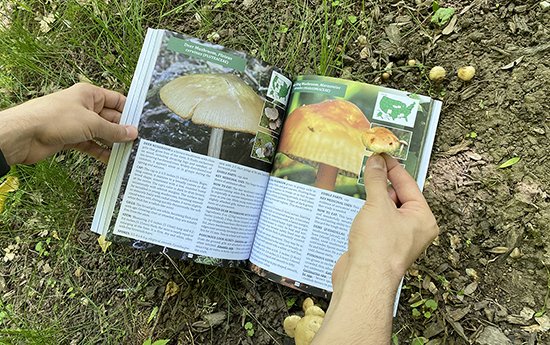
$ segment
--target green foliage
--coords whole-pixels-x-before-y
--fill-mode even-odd
[[[439,8],[439,1],[433,1],[432,6],[433,12],[436,12]]]
[[[440,7],[435,12],[431,19],[431,22],[437,25],[441,26],[446,24],[450,19],[453,16],[455,9],[451,7],[452,8],[444,8]]]
[[[521,158],[522,157],[514,157],[504,162],[501,166],[500,164],[499,169],[502,169],[513,165],[517,163]]]
[[[216,4],[215,3],[214,9],[216,9],[220,8],[224,5],[234,0],[213,0]]]
[[[288,307],[292,307],[295,303],[296,302],[296,298],[292,297],[292,298],[287,299],[286,303]]]
[[[151,313],[147,321],[148,324],[152,321],[158,312],[159,309],[156,305],[151,312]]]
[[[423,339],[419,338],[415,338],[411,344],[412,345],[424,345],[425,343]]]
[[[435,301],[431,299],[430,299],[426,301],[425,304],[426,307],[432,309],[434,311],[436,310],[438,306],[436,301]]]
[[[147,339],[143,344],[144,345],[166,345],[170,340],[171,339],[159,340],[158,340],[153,343],[151,343],[151,339]]]
[[[396,334],[394,333],[392,333],[392,342],[394,345],[398,345],[399,343],[399,341]]]
[[[247,322],[244,327],[250,337],[252,337],[254,334],[253,324],[251,322]]]

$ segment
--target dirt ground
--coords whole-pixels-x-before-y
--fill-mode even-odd
[[[550,151],[550,10],[543,10],[538,1],[442,1],[439,6],[454,7],[456,22],[439,27],[431,23],[433,1],[366,1],[363,7],[349,3],[350,12],[365,12],[365,24],[356,23],[350,40],[337,43],[342,46],[341,67],[333,69],[331,76],[349,77],[349,73],[366,82],[429,95],[444,102],[424,192],[441,230],[440,236],[407,273],[394,326],[394,344],[411,344],[417,336],[429,344],[472,344],[489,345],[550,344],[550,318],[544,314],[549,287],[550,235],[550,165],[547,160]],[[216,268],[180,261],[116,245],[110,248],[114,253],[106,257],[99,254],[95,235],[84,229],[75,239],[84,252],[95,253],[79,263],[85,273],[73,279],[82,287],[82,294],[104,311],[104,317],[93,316],[89,322],[101,329],[114,319],[123,318],[120,326],[126,330],[115,343],[141,344],[153,330],[153,339],[171,339],[170,344],[293,344],[292,340],[284,335],[283,320],[289,315],[298,313],[306,295],[263,279],[245,270]],[[286,1],[246,0],[225,3],[223,9],[249,19],[254,26],[237,21],[237,16],[213,15],[211,32],[218,30],[222,45],[251,52],[238,40],[254,30],[267,34],[275,24],[300,25],[292,19],[299,7]],[[179,23],[170,23],[170,29],[197,36],[199,24],[194,16],[184,15]],[[84,332],[76,331],[66,343],[103,343],[110,337],[104,334],[92,339]],[[448,74],[440,84],[429,82],[426,76],[431,66],[443,66]],[[65,316],[78,315],[74,323],[85,322],[88,302],[80,301]],[[469,83],[457,78],[458,68],[473,65],[477,73]],[[307,56],[288,72],[295,74],[313,73]],[[324,18],[322,2],[313,0],[305,3],[318,18]],[[181,288],[173,297],[165,297],[165,287],[172,280]],[[290,48],[280,32],[275,32],[274,47]],[[395,64],[389,80],[381,79],[379,72],[390,63]],[[102,270],[109,263],[115,262],[123,271],[115,273]],[[437,310],[430,309],[421,301],[430,299],[437,303]],[[411,58],[428,67],[405,67]],[[356,40],[361,35],[370,36],[365,48]],[[508,167],[499,167],[516,156],[520,160]],[[154,306],[159,306],[156,316],[147,323]],[[318,304],[326,308],[329,301],[316,298]],[[133,310],[129,318],[120,309]],[[100,176],[91,177],[99,186]]]

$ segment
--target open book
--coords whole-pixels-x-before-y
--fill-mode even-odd
[[[297,289],[325,297],[332,291],[331,272],[340,255],[347,250],[347,235],[353,219],[365,200],[363,166],[372,152],[366,149],[364,133],[375,127],[385,127],[399,139],[391,153],[416,180],[421,189],[424,182],[442,102],[424,96],[343,79],[307,75],[295,77],[252,56],[177,33],[149,29],[137,66],[121,121],[138,127],[140,137],[133,143],[115,144],[107,169],[92,226],[94,232],[105,235],[109,240],[206,264],[229,266],[247,266],[259,275]]]

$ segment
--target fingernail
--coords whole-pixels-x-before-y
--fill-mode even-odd
[[[366,165],[367,168],[372,169],[370,168],[375,168],[386,169],[386,163],[384,158],[379,154],[372,154],[368,159]]]
[[[137,136],[137,129],[133,126],[127,125],[125,126],[126,132],[126,139],[128,140],[132,140],[136,138]]]

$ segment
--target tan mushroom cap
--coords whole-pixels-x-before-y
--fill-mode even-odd
[[[160,96],[165,105],[179,116],[185,119],[191,118],[193,122],[227,130],[255,134],[258,128],[264,101],[246,83],[239,78],[231,74],[191,74],[174,79],[161,88]]]
[[[319,316],[324,318],[325,316],[325,312],[319,307],[314,305],[309,307],[308,307],[305,312],[305,315],[312,315]]]
[[[294,337],[296,345],[309,345],[313,339],[315,335],[321,326],[323,321],[323,317],[311,315],[306,315],[297,323],[295,331],[295,337]]]
[[[389,152],[393,152],[400,147],[400,142],[398,138],[389,130],[385,128],[381,127],[373,127],[363,133],[362,137],[362,141],[365,147],[369,150],[376,153]]]
[[[352,103],[344,100],[329,100],[320,103],[298,107],[286,119],[279,145],[279,151],[298,161],[318,168],[320,163],[336,167],[339,169],[338,173],[348,176],[357,177],[361,167],[362,158],[365,154],[361,139],[362,134],[370,128],[370,123],[358,107]]]
[[[295,336],[295,331],[297,323],[301,320],[301,317],[296,315],[292,315],[285,318],[283,326],[286,333],[288,335],[292,338],[296,337]]]
[[[309,307],[314,306],[314,301],[309,297],[307,297],[304,301],[302,305],[302,310],[305,312]]]

